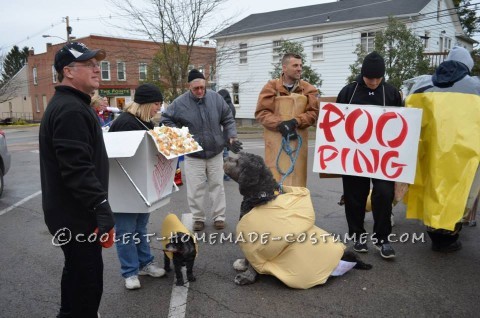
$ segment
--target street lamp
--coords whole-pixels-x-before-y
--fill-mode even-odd
[[[63,38],[58,36],[50,35],[42,35],[43,38],[47,38],[52,37],[60,39],[65,42],[66,42],[68,41]]]

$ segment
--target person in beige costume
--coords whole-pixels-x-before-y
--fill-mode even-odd
[[[296,54],[288,53],[282,57],[282,76],[277,79],[269,80],[260,92],[255,113],[256,120],[264,126],[265,152],[265,161],[277,181],[282,180],[282,175],[277,169],[277,157],[282,144],[282,137],[290,142],[293,149],[298,146],[298,134],[303,140],[293,172],[284,180],[283,185],[306,187],[306,170],[308,150],[308,133],[307,128],[316,124],[319,110],[318,89],[309,83],[301,79],[302,69],[302,57]],[[289,158],[283,151],[278,161],[282,171],[286,171],[291,163]]]

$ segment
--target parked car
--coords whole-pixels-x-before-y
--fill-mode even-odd
[[[9,170],[10,169],[11,157],[10,153],[8,151],[5,133],[3,130],[0,130],[0,197],[3,193],[4,185],[4,176]]]

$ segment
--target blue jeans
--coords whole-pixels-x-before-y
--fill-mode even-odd
[[[115,222],[116,242],[117,253],[121,266],[121,273],[124,278],[130,277],[138,274],[139,269],[147,265],[152,262],[154,258],[150,251],[147,233],[147,225],[150,213],[114,213]]]

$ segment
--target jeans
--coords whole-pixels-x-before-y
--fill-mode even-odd
[[[121,273],[124,278],[127,278],[138,274],[139,269],[142,268],[152,262],[154,258],[151,253],[147,234],[147,226],[150,213],[114,213],[115,222],[116,242],[117,253],[121,266]]]
[[[102,249],[101,245],[97,242],[88,243],[88,242],[83,243],[73,240],[67,244],[61,246],[65,259],[61,282],[61,306],[60,311],[57,317],[64,318],[71,317],[96,318],[103,291],[103,270]]]

